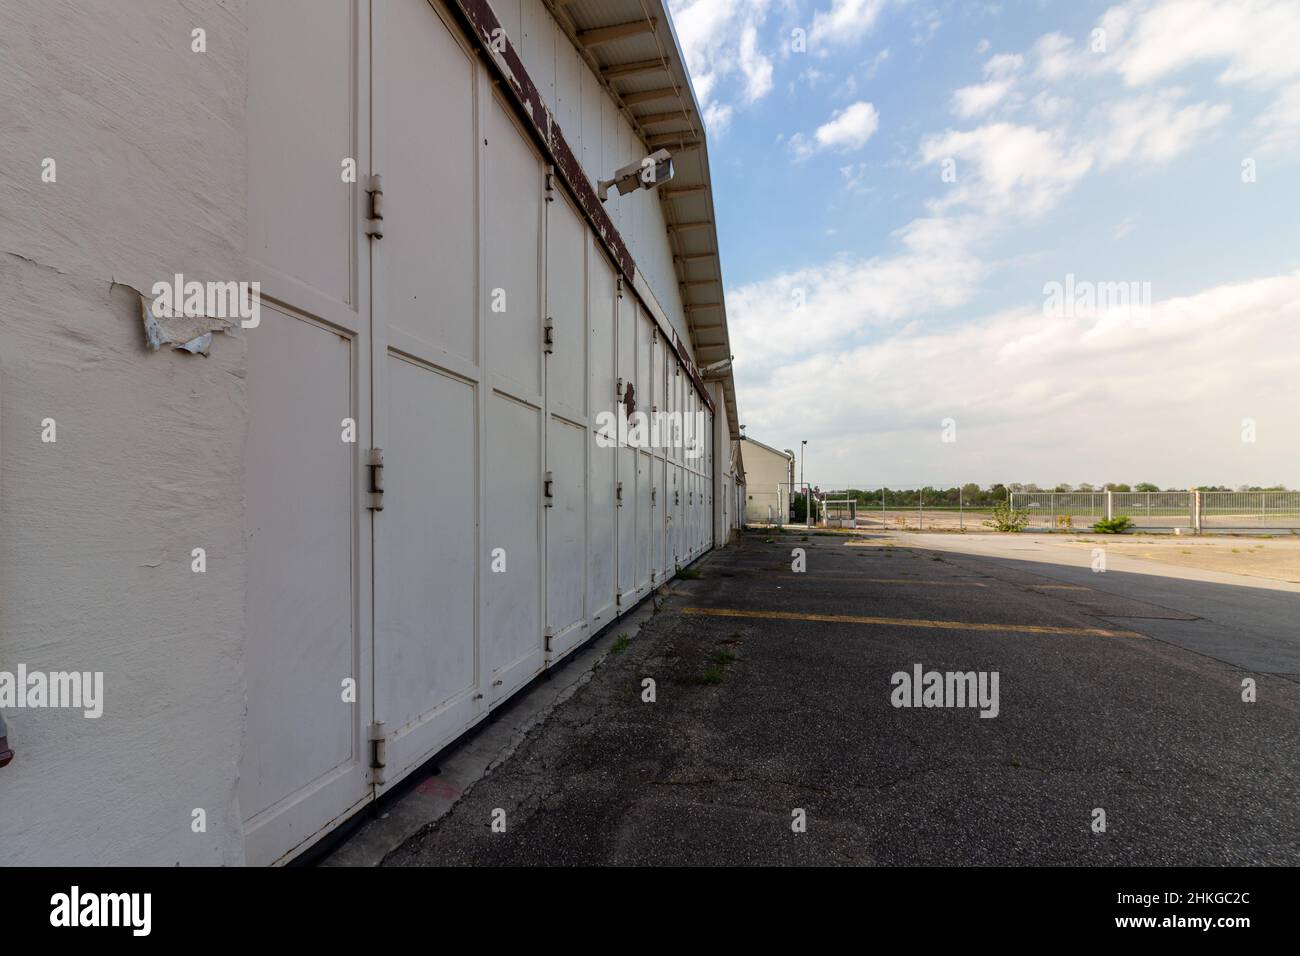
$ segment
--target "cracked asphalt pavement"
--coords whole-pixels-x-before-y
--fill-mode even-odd
[[[943,535],[926,547],[901,547],[889,538],[751,532],[696,564],[700,578],[672,581],[657,613],[627,646],[604,658],[590,681],[466,792],[449,812],[388,855],[384,865],[1053,864],[1113,865],[1288,864],[1300,863],[1300,683],[1284,673],[1255,672],[1145,634],[1144,620],[1167,628],[1199,624],[1197,615],[1139,599],[1133,586],[1119,597],[995,559],[943,551]],[[987,719],[974,708],[895,708],[890,676],[918,664],[926,670],[999,672],[999,714]],[[806,548],[807,572],[791,571],[793,548]],[[1257,702],[1242,702],[1242,680],[1257,681]],[[655,701],[643,702],[643,679],[655,681]],[[796,809],[806,814],[806,832],[791,829]],[[1105,810],[1106,832],[1093,832],[1097,808]],[[496,810],[504,811],[504,833],[492,829]]]

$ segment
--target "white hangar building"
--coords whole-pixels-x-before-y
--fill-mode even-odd
[[[8,116],[0,152],[0,673],[102,675],[101,715],[23,695],[0,705],[15,758],[0,771],[0,864],[274,864],[292,859],[381,795],[685,566],[725,540],[744,517],[736,406],[704,128],[663,0],[236,0],[190,4],[87,2],[69,17],[52,4],[7,2],[0,47],[0,94]],[[680,420],[683,441],[609,443],[598,420],[621,410]],[[628,180],[601,202],[600,183],[663,148],[671,154],[674,177]]]

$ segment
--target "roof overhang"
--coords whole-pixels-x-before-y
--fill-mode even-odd
[[[704,367],[731,358],[731,351],[706,137],[699,105],[670,16],[663,0],[542,0],[646,145],[647,152],[666,147],[673,155],[675,179],[656,189],[663,209],[691,346],[697,365]],[[721,382],[731,439],[740,439],[734,379],[731,369],[708,380]]]

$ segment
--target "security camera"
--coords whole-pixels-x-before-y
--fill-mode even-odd
[[[646,157],[617,170],[612,179],[599,181],[598,186],[598,198],[603,202],[607,200],[609,188],[616,187],[620,195],[625,195],[637,189],[651,189],[672,179],[674,175],[674,168],[671,155],[666,149],[660,149]]]

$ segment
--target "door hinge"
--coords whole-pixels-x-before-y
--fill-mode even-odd
[[[674,490],[674,505],[680,506],[680,494],[678,490]]]
[[[550,653],[552,650],[552,643],[554,636],[554,628],[547,627],[544,633],[544,648],[545,652]]]
[[[383,199],[382,176],[375,174],[368,177],[366,188],[369,198],[369,212],[366,233],[368,237],[379,239],[383,238]]]
[[[553,165],[546,166],[545,183],[545,198],[547,202],[553,202],[555,198],[555,170]]]
[[[621,275],[617,277],[617,294],[620,299],[624,297],[624,280]]]
[[[622,507],[623,503],[623,482],[619,481],[616,485],[616,498],[618,507]]]
[[[382,449],[373,448],[368,451],[367,465],[370,470],[370,486],[368,491],[369,501],[368,508],[375,511],[382,511],[384,507],[384,461]]]
[[[652,487],[650,500],[652,507],[655,506],[657,498],[657,487]]]
[[[543,485],[544,507],[553,507],[554,497],[553,485],[554,481],[552,471],[545,471],[543,477]]]
[[[543,336],[544,352],[551,355],[554,351],[554,321],[553,317],[547,316],[544,321],[543,332]]]
[[[381,720],[371,724],[369,736],[371,749],[370,766],[375,783],[385,783],[384,770],[386,766],[386,736],[384,732],[385,723]]]

